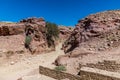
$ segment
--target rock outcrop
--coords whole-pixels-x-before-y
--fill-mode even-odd
[[[78,49],[83,49],[83,48],[87,50],[98,51],[103,51],[108,49],[112,49],[110,48],[115,47],[119,45],[120,33],[119,28],[120,30],[120,11],[105,11],[107,12],[96,13],[98,14],[93,14],[89,16],[84,19],[78,21],[78,23],[73,31],[70,36],[68,40],[66,40],[64,44],[65,52],[73,51],[71,50],[78,47],[80,48]]]
[[[4,22],[0,22],[0,36],[4,36],[15,35],[20,34],[24,32],[25,26],[24,24],[16,23],[10,23]]]
[[[4,36],[15,35],[20,34],[25,32],[25,28],[27,24],[28,26],[28,24],[34,27],[38,26],[42,26],[41,27],[39,30],[41,31],[42,31],[42,28],[45,27],[46,23],[44,19],[42,18],[27,18],[29,19],[24,19],[17,23],[9,22],[0,22],[0,36]],[[36,27],[37,31],[38,29]]]
[[[27,23],[36,24],[40,26],[44,26],[45,28],[46,23],[44,19],[45,18],[37,18],[33,17],[33,18],[24,19],[19,22],[22,23]]]
[[[46,40],[45,29],[46,23],[44,19],[42,18],[27,18],[29,19],[24,19],[17,23],[14,23],[10,22],[11,23],[5,22],[1,22],[0,25],[0,39],[1,49],[7,49],[6,53],[7,51],[11,51],[15,52],[20,50],[19,49],[25,52],[26,51],[24,46],[25,40],[26,35],[25,37],[25,35],[27,31],[26,27],[28,26],[35,32],[31,35],[33,35],[31,44],[30,45],[32,49],[35,53],[41,53],[45,51],[48,51],[47,41]],[[49,50],[51,50],[50,48]]]
[[[120,44],[120,12],[119,10],[115,10],[113,11],[108,11],[102,12],[95,14],[90,15],[85,18],[81,20],[79,20],[71,34],[67,40],[63,43],[63,47],[64,51],[66,54],[62,56],[59,56],[55,61],[56,65],[63,65],[67,67],[68,71],[68,72],[73,73],[71,72],[76,70],[76,73],[79,68],[80,68],[79,65],[84,64],[82,65],[86,65],[86,63],[99,62],[99,60],[106,60],[104,59],[108,57],[108,55],[104,53],[103,55],[101,54],[106,51],[109,52],[113,49],[118,47]],[[105,56],[99,58],[98,56],[103,56]],[[113,54],[112,57],[113,59]],[[70,70],[71,68],[72,70]]]
[[[42,52],[51,50],[52,49],[48,48],[48,44],[46,43],[48,43],[46,39],[46,23],[44,19],[45,18],[38,18],[32,17],[34,18],[29,18],[21,20],[21,21],[16,23],[10,22],[0,22],[0,37],[5,39],[4,41],[8,41],[6,42],[5,43],[9,42],[8,43],[11,47],[10,48],[11,51],[13,47],[14,50],[13,44],[12,47],[11,44],[13,43],[9,43],[10,41],[9,39],[13,38],[12,40],[16,40],[21,43],[19,44],[18,45],[24,48],[25,38],[27,36],[25,36],[27,32],[28,32],[27,27],[30,27],[33,32],[32,35],[32,41],[30,45],[33,52],[40,53]],[[70,34],[71,34],[72,30],[72,28],[64,27],[59,27],[59,31],[60,31],[59,37],[63,40],[67,39]],[[9,47],[5,44],[4,46],[1,46],[1,48]],[[14,39],[15,37],[15,35],[17,39],[18,38],[17,36],[21,37],[20,38],[19,40],[15,39]],[[3,39],[1,39],[1,45],[2,44],[5,42],[3,42],[2,43]],[[55,43],[56,45],[60,42],[56,41]],[[16,48],[15,50],[17,50]]]
[[[32,32],[31,35],[32,41],[30,45],[31,51],[34,53],[40,53],[46,51],[46,49],[49,47],[47,47],[46,32],[45,31],[46,27],[46,23],[44,19],[42,18],[27,18],[29,19],[25,19],[21,21],[20,22],[20,23],[24,23],[26,27],[25,28],[25,33],[26,35],[29,31],[30,28]]]

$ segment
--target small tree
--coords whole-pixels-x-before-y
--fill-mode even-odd
[[[55,47],[54,40],[56,40],[59,36],[59,31],[58,27],[55,23],[47,22],[46,23],[46,33],[48,45],[48,47],[52,46]]]

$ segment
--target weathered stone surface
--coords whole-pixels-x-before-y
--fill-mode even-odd
[[[80,71],[81,79],[84,80],[120,80],[120,74],[119,73],[111,72],[107,71],[94,68],[84,67],[82,67]]]
[[[96,13],[98,14],[93,14],[83,19],[78,21],[78,23],[75,28],[72,32],[69,38],[65,41],[64,45],[65,51],[66,52],[72,51],[72,49],[77,47],[82,48],[86,48],[88,51],[90,47],[91,48],[90,50],[101,51],[103,51],[110,48],[114,46],[114,44],[119,42],[119,38],[120,38],[119,34],[120,34],[119,28],[120,24],[119,22],[120,18],[120,11],[105,11],[107,12]],[[105,45],[105,43],[108,44],[110,44],[108,45]],[[111,45],[112,46],[108,46],[110,45]],[[92,49],[91,46],[93,47]],[[111,42],[112,40],[112,44]]]
[[[40,26],[44,26],[45,27],[46,26],[46,22],[45,22],[44,18],[38,18],[34,17],[32,18],[24,19],[19,22],[22,23],[27,23],[36,24]]]
[[[44,19],[42,18],[27,18],[29,19],[24,19],[21,21],[20,22],[20,23],[25,24],[26,28],[25,26],[25,34],[27,34],[30,28],[32,32],[31,35],[32,40],[30,44],[30,48],[33,54],[36,53],[41,53],[45,51],[46,51],[47,47],[48,49],[47,43],[45,30],[46,28],[46,23]]]
[[[15,35],[19,34],[24,33],[25,25],[23,24],[15,23],[11,23],[1,22],[0,25],[0,36],[4,36]]]
[[[103,62],[99,62],[95,64],[90,63],[92,64],[88,63],[90,64],[86,64],[87,67],[96,68],[108,71],[117,72],[120,70],[120,63],[118,63],[115,61],[110,61],[104,60]]]
[[[70,71],[71,73],[73,69],[76,69],[77,71],[77,65],[74,67],[75,64],[83,64],[85,65],[87,63],[97,63],[97,62],[105,60],[107,58],[112,59],[117,56],[110,54],[110,55],[106,53],[111,53],[110,52],[111,50],[118,47],[120,44],[120,10],[116,11],[116,10],[114,11],[108,11],[102,12],[95,14],[90,15],[83,19],[78,21],[78,23],[72,32],[69,37],[63,44],[63,48],[62,48],[66,54],[63,56],[58,57],[56,60],[56,64],[62,65],[66,65],[70,67],[67,68],[72,70]],[[105,51],[106,51],[108,52],[105,53]],[[106,67],[105,65],[103,68]],[[117,55],[119,55],[118,53]],[[111,67],[110,65],[109,67]],[[70,58],[67,58],[68,57]]]
[[[39,66],[39,73],[53,78],[56,79],[61,80],[67,78],[71,80],[81,80],[80,76],[74,75],[67,73],[59,71],[58,71],[51,69],[45,67]],[[51,73],[52,73],[52,74],[51,75]]]
[[[62,72],[50,69],[45,67],[39,66],[39,73],[44,75],[60,80],[58,79],[63,80],[120,80],[120,74],[115,72],[112,72],[108,71],[95,68],[83,67],[80,69],[80,73],[78,77],[78,75],[74,75],[64,72]]]
[[[24,50],[25,36],[26,38],[25,34],[27,33],[27,29],[26,29],[28,25],[31,28],[33,32],[32,37],[32,41],[30,45],[33,52],[34,53],[41,53],[47,51],[48,48],[46,38],[45,31],[46,23],[44,19],[42,18],[27,18],[29,19],[24,19],[17,23],[9,22],[0,22],[0,38],[1,36],[0,41],[1,41],[0,44],[2,45],[1,48],[6,48],[8,50],[14,50],[16,52],[18,48],[22,48],[20,47],[24,48],[22,49],[24,52],[25,48]],[[19,46],[17,49],[16,45]],[[4,45],[2,44],[5,43]],[[15,37],[16,35],[16,39]],[[8,46],[9,44],[9,48]],[[5,42],[2,42],[3,41]]]

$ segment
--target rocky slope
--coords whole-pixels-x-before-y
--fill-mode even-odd
[[[96,13],[98,14],[93,14],[89,16],[84,19],[78,21],[78,23],[70,36],[68,40],[66,40],[64,44],[65,52],[73,51],[71,50],[74,48],[80,47],[78,48],[81,49],[83,48],[87,50],[98,51],[103,51],[107,49],[109,49],[113,47],[115,47],[119,45],[119,39],[120,35],[119,37],[120,31],[119,33],[120,25],[120,11],[105,11],[107,12]],[[115,44],[117,45],[114,45]]]
[[[24,45],[25,41],[25,35],[27,31],[26,28],[27,26],[31,27],[32,31],[34,31],[34,33],[32,33],[32,40],[31,45],[30,45],[33,52],[36,53],[40,53],[47,52],[55,49],[51,48],[48,48],[47,40],[46,39],[46,34],[45,36],[46,32],[45,33],[46,25],[46,20],[45,22],[44,18],[26,18],[28,19],[24,19],[19,22],[15,23],[11,22],[0,22],[0,46],[1,44],[0,49],[0,56],[11,56],[12,54],[21,53],[19,52],[24,53],[29,53],[31,52],[27,49],[26,49]],[[69,28],[65,27],[59,27],[60,33],[60,35],[59,35],[61,39],[66,39],[70,33],[71,33],[72,29],[70,30]],[[57,44],[59,43],[57,42],[56,42]]]
[[[28,79],[37,80],[56,80],[47,76],[45,76],[41,74],[39,74],[39,66],[42,66],[47,67],[53,69],[54,69],[55,65],[52,64],[57,57],[58,56],[62,54],[63,54],[63,50],[60,49],[62,44],[60,44],[56,46],[56,51],[48,52],[49,53],[34,55],[26,56],[24,55],[19,57],[23,57],[21,59],[17,60],[18,59],[13,59],[13,56],[12,59],[14,60],[9,59],[8,58],[6,63],[5,64],[5,59],[1,61],[1,58],[0,61],[0,80],[30,80]],[[30,77],[31,76],[33,77]]]
[[[99,61],[100,60],[104,60],[107,56],[104,55],[108,55],[109,54],[105,54],[105,52],[110,53],[110,51],[113,49],[117,48],[120,44],[120,12],[119,10],[115,10],[113,11],[107,11],[94,14],[90,15],[83,19],[78,21],[78,23],[75,28],[72,32],[69,38],[64,42],[63,46],[64,52],[65,50],[66,55],[62,56],[59,56],[56,60],[56,65],[63,65],[67,66],[68,70],[73,69],[72,71],[77,71],[78,68],[79,70],[79,65],[89,63],[89,62],[94,63]],[[99,55],[101,59],[97,59],[98,57]],[[102,59],[102,56],[104,56],[104,57]],[[100,55],[99,52],[100,54],[101,52],[101,56]],[[104,54],[102,55],[102,52]],[[111,54],[109,55],[110,56]],[[114,60],[114,57],[113,58]],[[86,61],[83,61],[84,60]]]
[[[42,18],[29,18],[24,20],[23,20],[17,23],[13,23],[3,22],[0,23],[0,46],[1,44],[0,49],[0,56],[4,56],[5,57],[13,55],[11,54],[16,54],[20,52],[20,54],[23,53],[30,53],[30,51],[26,49],[24,45],[25,41],[25,31],[26,33],[25,28],[29,25],[31,28],[36,33],[32,34],[34,37],[32,37],[32,43],[31,41],[32,50],[36,53],[41,53],[47,51],[48,51],[47,43],[45,39],[46,36],[44,36],[45,30],[44,32],[45,26],[45,20]]]

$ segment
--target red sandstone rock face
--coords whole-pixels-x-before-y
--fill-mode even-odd
[[[6,36],[7,36],[11,38],[13,37],[12,41],[13,40],[16,40],[15,37],[12,36],[16,36],[16,38],[18,34],[18,36],[21,35],[22,37],[21,36],[22,42],[19,43],[22,43],[22,45],[17,44],[20,45],[18,46],[24,47],[25,35],[25,30],[28,25],[33,29],[34,33],[31,35],[33,35],[31,45],[32,50],[36,53],[40,53],[48,50],[45,49],[48,49],[47,44],[45,32],[46,27],[45,29],[46,24],[45,20],[42,18],[27,18],[29,19],[24,19],[17,23],[15,23],[9,22],[11,23],[5,22],[1,22],[0,25],[0,37],[4,38],[3,37]],[[59,27],[60,33],[60,38],[64,40],[68,38],[71,33],[71,31],[74,29],[65,27]],[[7,41],[9,42],[9,39],[5,38],[4,37],[5,41],[7,42]],[[3,46],[7,48],[9,46],[7,45]],[[9,43],[8,43],[10,45],[15,43]],[[2,38],[1,45],[3,40]],[[16,47],[15,51],[17,49]],[[19,40],[17,41],[19,42]],[[57,43],[56,41],[55,43]],[[17,45],[16,43],[15,45]],[[14,47],[13,48],[14,50]]]
[[[30,45],[31,48],[34,53],[40,53],[46,51],[46,50],[48,47],[47,46],[47,42],[45,33],[45,29],[46,23],[44,19],[42,18],[27,18],[29,19],[25,19],[19,22],[22,23],[26,25],[25,31],[27,32],[27,27],[31,27],[32,31],[33,29],[32,37],[32,41]]]
[[[73,31],[70,36],[68,40],[65,41],[64,46],[65,52],[73,51],[71,50],[78,47],[80,47],[80,49],[82,48],[86,48],[88,50],[93,50],[97,51],[101,50],[105,50],[111,46],[108,45],[113,45],[109,42],[113,41],[113,42],[117,41],[119,37],[115,37],[115,36],[119,36],[120,20],[120,11],[105,11],[107,12],[96,13],[98,14],[93,14],[89,16],[84,19],[78,21],[78,23]],[[111,35],[114,34],[112,37],[113,39],[114,37],[115,41],[106,39],[107,38],[111,37]],[[105,45],[105,49],[104,47]]]
[[[96,13],[98,14],[93,14],[83,19],[78,21],[78,23],[75,28],[72,32],[70,36],[63,44],[63,48],[66,53],[65,55],[61,56],[58,57],[55,61],[56,65],[63,65],[67,67],[68,72],[73,73],[73,72],[71,71],[76,70],[76,74],[78,69],[79,71],[80,66],[78,65],[81,64],[86,65],[84,64],[91,62],[89,63],[94,63],[98,61],[108,57],[108,55],[107,54],[103,54],[104,51],[107,51],[109,53],[111,50],[112,49],[119,46],[120,44],[120,11],[105,11],[107,12]],[[100,58],[96,56],[101,55],[102,55]],[[105,56],[105,57],[101,57],[103,56]]]
[[[29,19],[25,19],[21,21],[18,23],[11,23],[1,22],[0,25],[0,35],[1,39],[3,35],[3,37],[6,36],[7,36],[11,38],[13,37],[14,38],[11,40],[16,40],[14,36],[15,34],[17,39],[17,35],[20,36],[18,35],[22,35],[21,40],[22,38],[22,45],[16,44],[15,45],[19,46],[24,47],[25,35],[25,29],[29,24],[32,29],[33,29],[34,33],[31,35],[33,35],[31,45],[33,51],[34,49],[34,52],[39,53],[46,51],[47,47],[46,37],[45,32],[45,24],[46,26],[45,21],[43,18],[27,18]],[[7,41],[9,42],[10,40],[6,38],[4,38],[6,42]],[[10,45],[15,43],[10,42],[12,43],[7,43]],[[4,47],[8,48],[7,44],[6,46],[5,44]],[[0,43],[2,44],[3,42],[1,41]],[[17,48],[15,49],[16,51],[17,49]],[[24,39],[23,37],[24,35]],[[12,48],[14,49],[14,47]],[[18,41],[19,43],[19,40]]]
[[[24,24],[14,23],[4,23],[6,22],[2,23],[4,22],[0,23],[0,36],[2,36],[15,35],[20,34],[24,32],[25,26]]]

